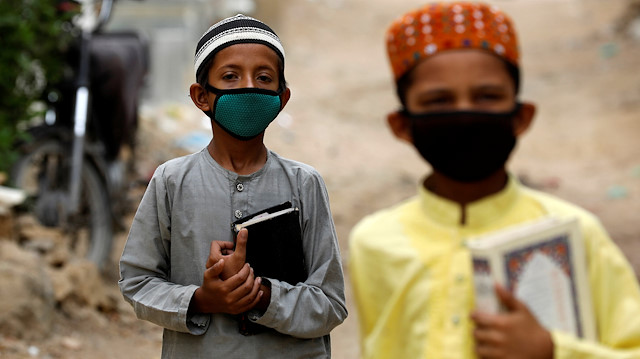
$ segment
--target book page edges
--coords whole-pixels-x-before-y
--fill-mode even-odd
[[[291,212],[297,210],[297,208],[292,207],[286,209],[271,213],[265,213],[257,216],[245,222],[234,225],[234,229],[237,233],[243,228],[245,228],[253,224],[259,223]]]

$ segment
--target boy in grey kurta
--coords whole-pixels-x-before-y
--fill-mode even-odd
[[[278,38],[269,27],[255,19],[239,15],[214,24],[198,42],[195,69],[198,82],[190,87],[193,103],[211,117],[214,140],[200,152],[166,162],[156,170],[135,216],[120,263],[121,277],[119,284],[125,299],[132,304],[138,317],[165,327],[162,358],[330,358],[329,332],[346,318],[343,276],[338,244],[331,216],[326,188],[320,175],[310,166],[283,158],[266,148],[263,143],[264,130],[291,97],[284,78],[284,52]],[[273,278],[256,278],[249,263],[244,263],[244,249],[251,233],[244,230],[235,239],[230,227],[231,222],[246,215],[282,203],[289,200],[298,208],[307,278],[304,282],[292,284]],[[246,336],[239,332],[237,318],[239,313],[247,313],[249,320],[263,326],[265,330]]]

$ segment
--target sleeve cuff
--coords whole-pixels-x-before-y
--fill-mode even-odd
[[[180,306],[180,314],[179,316],[182,323],[184,323],[186,331],[194,335],[202,335],[207,331],[211,318],[211,314],[195,313],[188,313],[189,306],[192,299],[195,291],[198,287],[196,286],[191,286],[185,295],[182,302]]]

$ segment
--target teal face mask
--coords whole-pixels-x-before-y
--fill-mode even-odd
[[[281,107],[280,93],[270,90],[255,88],[218,89],[208,84],[204,88],[217,95],[211,112],[207,114],[211,118],[221,127],[231,135],[241,140],[248,140],[254,138],[264,131],[267,127],[276,117],[280,111]]]

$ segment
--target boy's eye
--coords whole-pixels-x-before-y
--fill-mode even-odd
[[[504,92],[500,91],[492,91],[486,90],[488,91],[481,91],[477,93],[474,95],[474,99],[479,102],[488,102],[501,101],[505,98],[506,94]]]
[[[455,96],[442,91],[439,91],[431,93],[424,93],[415,97],[415,98],[409,100],[407,104],[414,112],[420,112],[437,111],[446,109],[451,107],[455,102]]]
[[[237,76],[233,73],[224,73],[222,77],[223,80],[232,80],[237,78]]]
[[[487,93],[485,94],[481,94],[478,96],[477,97],[478,100],[498,100],[502,98],[503,97],[499,94],[491,93]]]
[[[443,97],[437,97],[425,100],[425,102],[424,103],[428,105],[443,104],[449,102],[450,99],[446,97],[442,96]]]
[[[269,83],[273,81],[271,77],[266,75],[261,75],[257,77],[257,80],[262,82]]]
[[[420,102],[419,100],[419,105],[426,108],[443,106],[448,104],[452,102],[452,98],[448,96],[435,96],[437,97],[433,97],[423,98]]]

